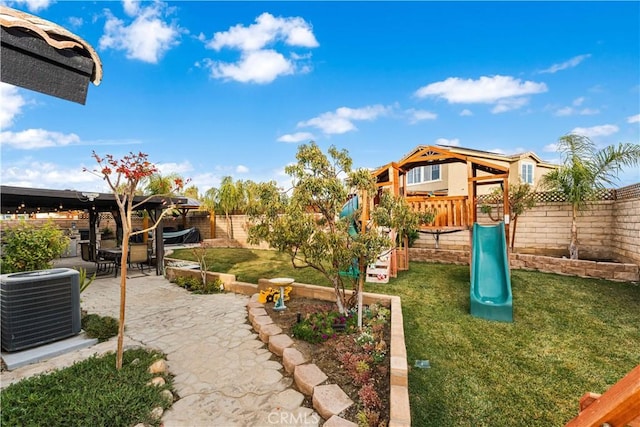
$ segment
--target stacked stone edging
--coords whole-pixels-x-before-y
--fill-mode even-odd
[[[512,253],[510,257],[510,262],[511,268],[530,270],[583,277],[588,278],[596,278],[617,281],[630,281],[635,282],[640,281],[640,267],[635,264],[606,262],[583,260],[574,260],[570,259],[536,255]]]
[[[514,269],[533,270],[550,273],[588,278],[596,278],[617,281],[640,281],[640,266],[636,264],[582,260],[573,260],[565,258],[533,254],[517,253],[510,253],[510,267]],[[417,248],[410,248],[409,252],[411,261],[450,263],[468,266],[470,257],[469,251],[463,250],[452,250]]]
[[[401,298],[394,296],[363,292],[363,304],[380,303],[391,308],[391,331],[390,354],[391,361],[390,384],[390,412],[389,427],[405,427],[411,425],[410,408],[408,386],[408,369],[402,317]],[[259,285],[236,281],[235,276],[209,272],[208,274],[216,275],[223,279],[226,291],[252,296],[247,306],[247,310],[254,308],[264,307],[264,305],[257,302],[257,294],[259,287],[265,288],[274,285],[266,279],[259,279]],[[316,299],[335,302],[335,294],[332,288],[306,284],[296,283],[290,296]],[[271,335],[278,335],[282,331],[278,331],[268,334],[266,331],[276,325],[256,315],[253,320],[257,319],[261,324],[261,340],[266,343]],[[193,270],[176,268],[174,274],[194,274]],[[351,296],[353,292],[346,289],[347,296]],[[167,271],[174,269],[173,266],[165,269]],[[336,419],[331,422],[338,422],[342,419]],[[199,274],[199,270],[194,273]]]
[[[338,385],[333,384],[321,386],[329,377],[313,363],[307,363],[302,354],[291,346],[295,343],[287,334],[267,336],[268,347],[270,351],[283,359],[283,364],[288,373],[293,372],[294,381],[299,390],[304,394],[311,397],[314,409],[325,419],[333,418],[335,423],[341,421],[339,414],[350,407],[354,403]],[[257,303],[258,294],[253,294],[251,300],[247,305],[248,315],[253,326],[257,333],[262,336],[262,330],[273,325],[271,318],[266,313],[263,304]],[[265,318],[269,317],[269,321]]]

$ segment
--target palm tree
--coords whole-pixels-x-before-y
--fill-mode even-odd
[[[157,172],[147,178],[144,186],[146,195],[175,195],[173,190],[176,180],[180,180],[184,181],[182,177],[179,174],[173,173],[167,175],[163,175]]]
[[[218,209],[216,201],[218,191],[215,187],[211,187],[205,192],[203,197],[201,201],[201,208],[209,213],[210,217],[211,238],[216,238],[216,231],[215,220],[216,210]]]
[[[192,185],[184,189],[183,194],[186,197],[198,200],[200,200],[198,187],[194,185]]]
[[[566,201],[572,205],[572,212],[571,237],[569,247],[570,259],[578,259],[578,245],[577,218],[578,212],[585,209],[588,201],[593,200],[597,190],[603,188],[607,185],[614,185],[618,180],[618,173],[625,167],[634,166],[640,164],[640,144],[621,143],[617,146],[608,146],[598,151],[596,145],[587,137],[574,134],[562,136],[558,141],[557,147],[563,158],[563,165],[544,176],[542,182],[543,186],[554,191],[558,191],[566,197]]]
[[[234,183],[232,176],[224,176],[216,195],[216,205],[224,212],[227,224],[227,234],[229,238],[233,239],[233,230],[231,217],[231,213],[235,210],[240,207],[242,200],[242,187],[241,183]]]

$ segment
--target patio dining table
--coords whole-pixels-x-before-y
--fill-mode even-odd
[[[120,265],[121,265],[122,248],[105,248],[98,250],[98,256],[107,260],[113,260],[115,264],[114,273],[114,277],[117,277]]]

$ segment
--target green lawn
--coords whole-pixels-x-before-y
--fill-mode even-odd
[[[161,407],[165,409],[171,405],[162,395],[162,390],[171,389],[172,378],[165,376],[167,383],[162,386],[151,386],[147,384],[156,374],[148,373],[148,368],[154,361],[165,358],[163,354],[143,349],[132,349],[124,352],[122,369],[117,372],[115,368],[116,358],[114,352],[100,357],[95,356],[79,362],[68,368],[31,377],[10,385],[1,391],[1,426],[97,426],[128,427],[142,423],[155,426],[160,425],[160,421],[151,417],[150,412],[153,407]]]
[[[366,284],[367,291],[399,295],[402,299],[405,336],[410,367],[418,359],[430,359],[431,369],[412,368],[408,374],[413,426],[561,426],[576,415],[580,396],[588,391],[602,393],[640,362],[640,285],[578,278],[533,272],[512,271],[514,323],[503,323],[474,318],[469,315],[469,268],[462,266],[411,262],[410,269],[386,285]],[[292,276],[299,282],[326,285],[326,280],[310,269],[295,270],[284,256],[275,252],[240,249],[210,249],[209,270],[236,274],[239,280],[256,283],[258,278]],[[175,252],[171,257],[195,259],[188,249]]]

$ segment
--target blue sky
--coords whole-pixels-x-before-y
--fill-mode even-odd
[[[142,150],[165,173],[178,172],[203,192],[219,185],[221,178],[285,181],[284,166],[294,161],[298,145],[314,139],[324,150],[331,145],[348,150],[356,166],[373,168],[401,158],[418,145],[445,144],[509,154],[532,150],[545,161],[560,161],[553,143],[569,132],[585,134],[600,146],[640,140],[640,2],[613,2],[182,2],[100,2],[35,0],[2,2],[66,27],[96,48],[103,62],[104,78],[100,86],[91,86],[84,106],[0,83],[1,184],[32,187],[106,191],[102,181],[81,169],[95,167],[90,153],[121,155]],[[627,169],[621,176],[621,185],[640,182],[640,171]]]

